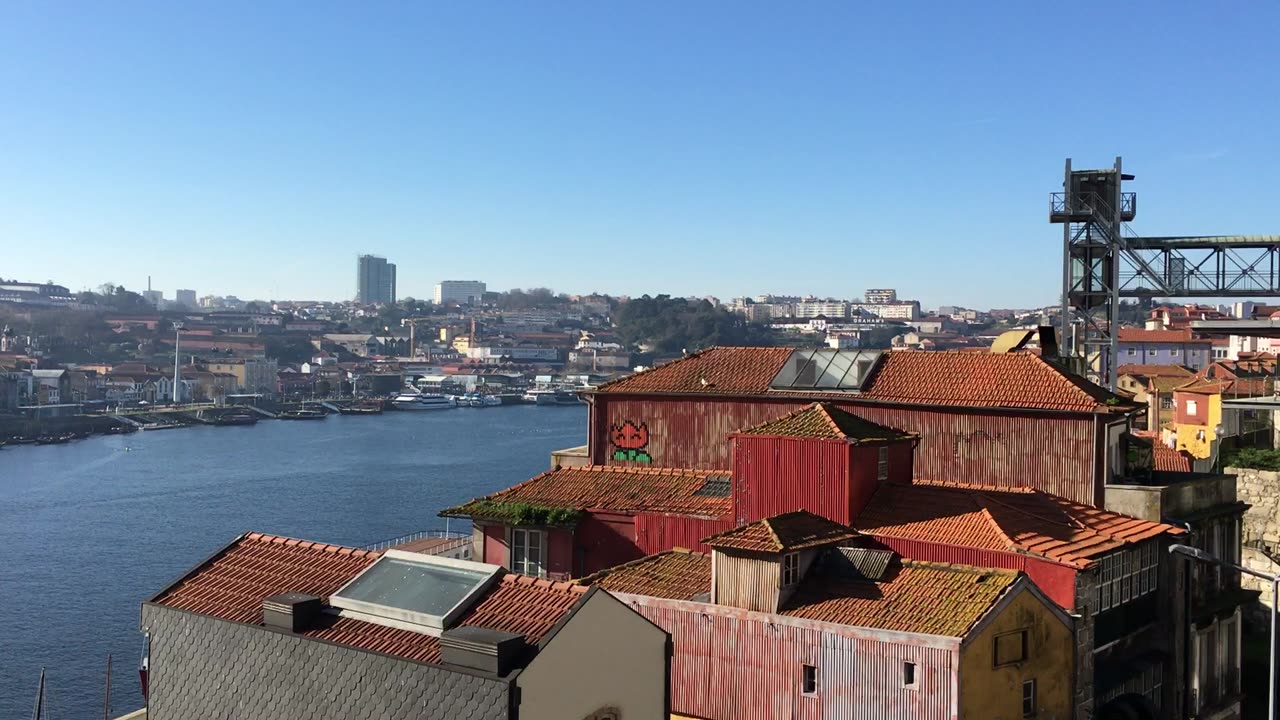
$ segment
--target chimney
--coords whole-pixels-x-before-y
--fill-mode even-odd
[[[519,634],[479,627],[463,626],[444,631],[440,637],[441,660],[446,664],[483,672],[498,676],[504,676],[518,664],[526,648],[525,637]]]
[[[1059,350],[1054,326],[1042,325],[1038,327],[1038,336],[1041,357],[1047,360],[1055,360],[1059,355]]]
[[[310,628],[319,616],[322,604],[318,597],[301,593],[285,593],[267,598],[263,601],[263,624],[267,627],[290,632],[301,632]]]

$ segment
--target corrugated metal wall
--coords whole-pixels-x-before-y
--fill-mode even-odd
[[[875,541],[906,558],[916,560],[965,564],[983,567],[1002,568],[1024,571],[1046,596],[1068,611],[1073,611],[1075,604],[1076,569],[1022,554],[969,548],[916,540],[876,536]]]
[[[643,514],[635,516],[635,531],[636,543],[644,555],[652,554],[665,551],[675,547],[682,547],[702,552],[710,552],[710,548],[701,542],[705,537],[732,529],[737,525],[730,519],[707,519],[676,515]]]
[[[842,523],[850,523],[849,476],[850,445],[839,441],[743,436],[735,440],[733,463],[735,506],[738,524],[743,524],[781,513],[804,509]]]
[[[607,513],[590,513],[584,517],[575,530],[575,550],[581,554],[581,562],[575,563],[581,575],[585,575],[639,558],[644,555],[636,545],[636,530],[634,520],[630,515]]]
[[[671,674],[672,710],[677,713],[714,720],[896,720],[955,720],[957,709],[956,686],[959,640],[888,632],[749,612],[717,606],[620,594],[622,600],[671,634],[674,646]],[[802,693],[803,665],[817,668],[817,691],[812,694]],[[917,687],[903,688],[903,662],[916,662]]]
[[[775,559],[764,559],[717,553],[715,565],[716,581],[716,597],[712,599],[718,604],[760,612],[773,613],[778,611],[780,579],[780,563]]]
[[[970,482],[1001,486],[1026,485],[1095,506],[1094,431],[1093,416],[1019,414],[941,409],[919,409],[845,402],[837,404],[866,419],[922,435],[914,462],[914,477]],[[623,464],[612,460],[606,427],[628,421],[648,426],[649,442],[646,450],[654,466],[727,470],[731,462],[728,434],[780,417],[806,403],[802,400],[720,400],[701,398],[649,398],[598,395],[592,453],[596,463]]]

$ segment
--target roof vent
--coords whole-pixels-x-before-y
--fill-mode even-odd
[[[441,660],[447,664],[480,671],[499,676],[505,676],[519,661],[526,647],[524,635],[479,627],[464,626],[444,631],[440,637]]]
[[[266,598],[263,602],[263,624],[268,627],[291,632],[302,632],[311,627],[320,614],[321,602],[318,597],[301,593],[286,593]]]

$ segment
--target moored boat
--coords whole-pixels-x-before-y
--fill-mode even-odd
[[[427,394],[409,389],[405,389],[391,401],[392,407],[401,410],[419,411],[424,410],[439,410],[456,408],[458,403],[455,397],[436,394]]]
[[[278,419],[287,420],[321,420],[326,418],[327,414],[323,411],[306,409],[287,411],[280,412],[277,416]]]

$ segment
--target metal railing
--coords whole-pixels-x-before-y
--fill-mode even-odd
[[[371,551],[383,550],[427,538],[445,538],[457,540],[457,543],[451,543],[441,547],[442,550],[453,549],[471,540],[471,534],[455,531],[425,530],[364,545],[361,549]]]

